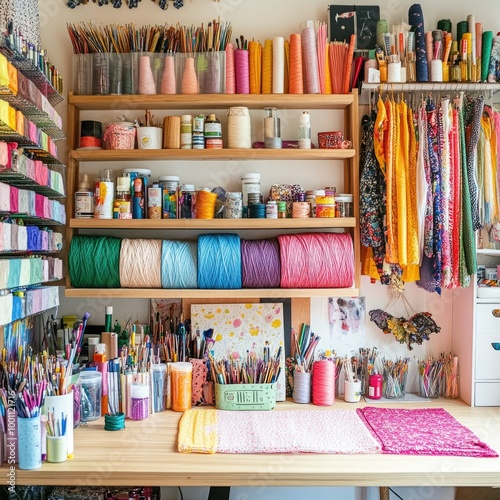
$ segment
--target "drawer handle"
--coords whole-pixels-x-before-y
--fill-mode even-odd
[[[495,342],[491,343],[491,344],[494,350],[499,351],[500,351],[500,342]]]
[[[496,318],[500,318],[500,309],[493,309],[492,311],[492,315]]]

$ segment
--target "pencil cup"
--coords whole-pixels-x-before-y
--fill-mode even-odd
[[[29,418],[24,418],[18,417],[17,421],[18,425],[18,449],[19,467],[20,469],[29,470],[40,468],[42,464],[41,455],[41,427],[40,416]]]
[[[431,376],[424,374],[419,374],[418,396],[425,398],[438,398],[439,396],[441,384],[440,383],[440,376]]]
[[[167,372],[167,365],[163,363],[159,364],[152,364],[152,393],[153,399],[152,404],[153,412],[160,412],[166,410],[166,394]]]
[[[51,436],[47,435],[46,440],[47,458],[47,462],[58,463],[66,461],[67,457],[67,439],[66,435],[60,436]]]
[[[81,387],[81,418],[82,422],[88,422],[100,418],[101,414],[102,377],[101,372],[90,371],[80,373]]]
[[[294,382],[293,391],[293,399],[294,403],[307,404],[311,402],[311,372],[303,372],[295,371],[294,374],[293,384]]]
[[[182,412],[191,408],[192,376],[192,364],[187,362],[180,362],[171,364],[171,378],[172,410]]]
[[[162,139],[163,131],[161,127],[139,127],[137,130],[137,141],[139,149],[162,149]]]
[[[344,383],[344,400],[347,402],[356,403],[360,401],[361,395],[361,381],[351,382],[346,380]]]
[[[62,415],[67,418],[66,423],[66,432],[67,454],[70,455],[74,453],[74,440],[73,431],[74,423],[73,400],[74,399],[73,392],[67,394],[58,396],[48,396],[45,398],[44,405],[42,409],[42,412],[45,416],[49,410],[54,413],[55,418],[62,418]]]
[[[406,388],[406,384],[407,372],[405,372],[400,376],[395,377],[384,373],[384,384],[383,397],[390,399],[399,399],[405,397]]]

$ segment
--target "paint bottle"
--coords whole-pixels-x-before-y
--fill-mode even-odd
[[[368,394],[365,395],[370,399],[380,399],[382,396],[383,377],[375,370],[373,374],[369,376],[369,381]]]
[[[113,219],[132,219],[131,195],[130,194],[130,177],[117,177],[116,197],[114,201],[113,212]]]
[[[75,194],[75,218],[94,218],[94,194],[91,188],[90,182],[87,174],[83,174],[78,190]]]
[[[111,169],[105,169],[101,171],[99,183],[98,184],[95,202],[95,208],[94,213],[96,218],[103,219],[113,219],[114,182]]]
[[[209,114],[208,118],[205,122],[204,127],[205,149],[223,149],[222,130],[220,121],[216,118],[215,114]]]

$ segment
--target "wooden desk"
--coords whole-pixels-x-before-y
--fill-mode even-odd
[[[159,486],[177,485],[182,486],[261,486],[265,485],[310,486],[500,486],[500,458],[432,457],[421,456],[379,455],[223,455],[180,454],[176,450],[177,428],[180,414],[168,410],[140,422],[126,421],[126,430],[117,432],[104,432],[102,419],[75,430],[75,458],[60,464],[44,463],[41,469],[34,471],[16,470],[16,484],[47,485],[74,485],[105,486],[141,484]],[[500,452],[500,408],[472,408],[460,401],[440,399],[430,403],[398,404],[393,406],[412,408],[429,406],[444,407],[494,449]],[[304,406],[287,402],[278,404],[276,411],[287,409],[301,410]],[[355,409],[357,405],[337,401],[334,407]]]

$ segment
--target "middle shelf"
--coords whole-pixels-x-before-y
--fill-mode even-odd
[[[87,229],[203,229],[227,230],[236,229],[240,230],[249,229],[320,229],[356,227],[356,218],[352,217],[339,218],[297,218],[275,219],[254,219],[250,218],[228,219],[106,219],[70,218],[70,228]]]

